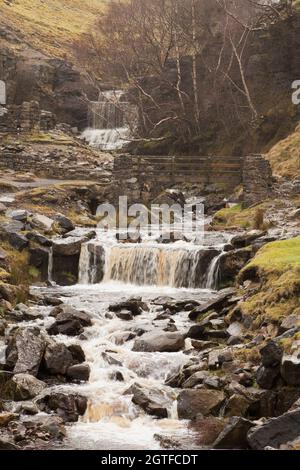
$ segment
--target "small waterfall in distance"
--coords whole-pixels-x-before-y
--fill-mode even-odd
[[[102,92],[98,101],[90,102],[88,119],[89,127],[83,131],[81,137],[88,142],[90,146],[106,151],[121,150],[127,142],[128,143],[133,125],[136,119],[136,108],[128,102],[122,100],[123,92],[118,90],[111,90],[113,91]]]

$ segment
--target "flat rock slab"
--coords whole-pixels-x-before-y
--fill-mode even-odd
[[[178,352],[184,348],[185,344],[184,336],[179,333],[174,332],[166,332],[162,331],[156,332],[152,332],[144,334],[141,338],[137,339],[134,344],[133,351],[140,352]]]

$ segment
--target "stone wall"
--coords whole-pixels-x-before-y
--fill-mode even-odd
[[[243,177],[244,199],[244,206],[249,207],[262,201],[268,198],[272,195],[272,172],[270,164],[262,155],[254,155],[245,156],[243,166]]]
[[[46,131],[54,128],[56,124],[56,119],[52,112],[40,110],[39,102],[34,101],[29,102],[24,102],[20,105],[8,105],[5,112],[0,113],[0,132],[7,132],[11,133],[22,132],[29,132],[35,129]]]

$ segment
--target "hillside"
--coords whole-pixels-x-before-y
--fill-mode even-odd
[[[21,44],[15,44],[15,48],[21,47],[25,43],[46,54],[56,58],[63,58],[72,54],[72,50],[71,46],[73,39],[75,39],[92,25],[97,15],[102,9],[107,0],[50,0],[46,1],[40,0],[0,0],[0,26],[10,30],[23,40]]]

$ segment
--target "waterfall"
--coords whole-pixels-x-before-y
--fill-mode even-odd
[[[90,146],[103,150],[110,151],[122,149],[125,144],[129,142],[132,125],[136,120],[136,108],[128,102],[123,100],[124,96],[123,92],[118,90],[116,91],[113,90],[101,93],[98,101],[90,102],[89,108],[88,119],[89,127],[82,133],[81,137],[87,141]]]
[[[102,247],[96,243],[90,242],[82,246],[79,267],[79,284],[95,284],[102,281],[106,282],[117,281],[127,284],[142,286],[168,286],[178,288],[204,288],[213,284],[210,279],[213,262],[219,253],[216,249],[205,248],[176,246],[169,247],[150,244],[137,244],[131,245],[115,244],[111,246]]]
[[[208,270],[206,287],[209,289],[216,290],[218,287],[219,276],[220,270],[220,262],[222,255],[223,257],[224,252],[222,252],[212,260]]]
[[[53,281],[53,250],[52,246],[49,250],[48,261],[48,279],[49,283],[52,283]]]
[[[105,256],[103,246],[91,243],[87,243],[82,245],[79,263],[79,269],[78,282],[85,285],[90,284],[96,284],[102,281],[104,274],[104,270]]]

